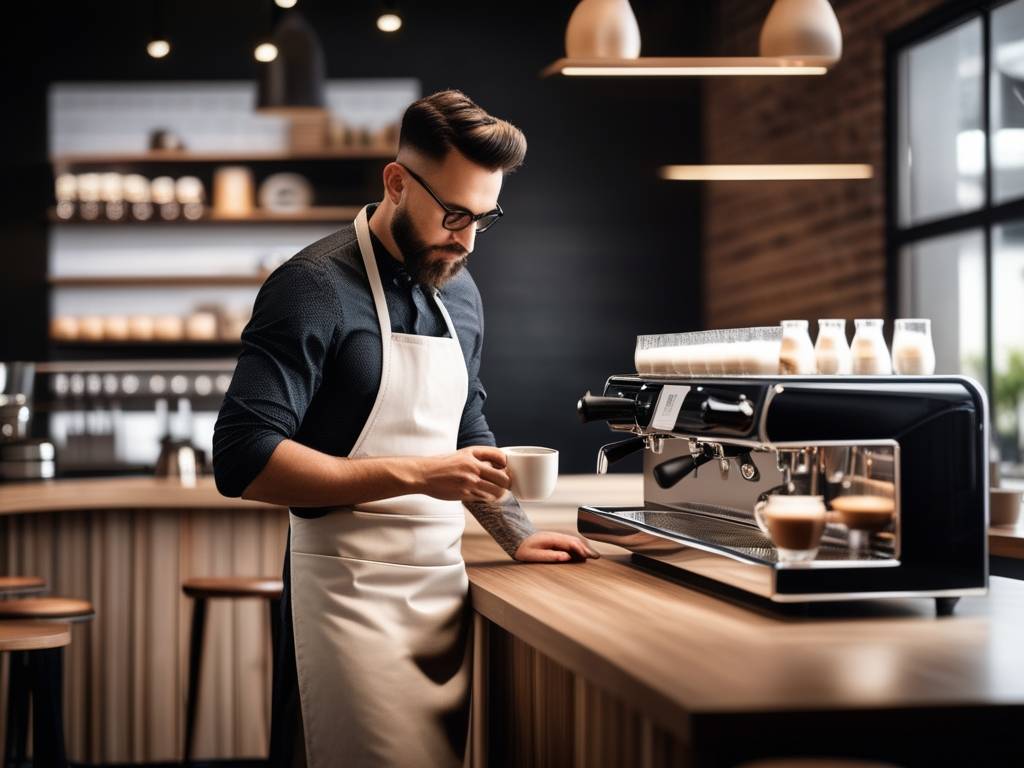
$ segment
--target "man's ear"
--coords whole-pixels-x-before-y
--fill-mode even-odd
[[[394,205],[398,205],[405,187],[405,181],[403,171],[400,165],[394,161],[385,166],[383,173],[383,178],[385,193]]]

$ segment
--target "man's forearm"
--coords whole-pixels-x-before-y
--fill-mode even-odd
[[[283,440],[276,448],[264,468],[243,492],[242,498],[293,507],[349,506],[419,491],[420,479],[415,459],[406,457],[348,459],[331,456],[290,440]]]
[[[507,493],[503,500],[491,502],[478,501],[466,502],[465,505],[481,525],[510,557],[514,557],[520,543],[537,531],[513,494]]]

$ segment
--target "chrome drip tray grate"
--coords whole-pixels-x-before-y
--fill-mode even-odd
[[[713,515],[707,509],[695,506],[693,510],[674,510],[583,507],[604,517],[616,518],[622,521],[684,543],[690,542],[721,550],[768,566],[779,562],[776,548],[746,514],[717,508]],[[880,551],[866,552],[852,552],[845,543],[826,532],[814,563],[827,562],[850,564],[897,564],[891,555]]]

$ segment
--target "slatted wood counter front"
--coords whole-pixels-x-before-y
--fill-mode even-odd
[[[91,599],[96,609],[95,621],[74,626],[64,665],[67,750],[72,761],[119,763],[177,761],[181,757],[191,601],[181,594],[181,582],[188,577],[214,575],[280,575],[287,525],[285,509],[220,496],[208,477],[193,488],[151,477],[0,485],[0,573],[44,576],[53,594]],[[265,756],[268,736],[271,653],[266,605],[261,600],[213,601],[209,610],[195,749],[197,757]]]

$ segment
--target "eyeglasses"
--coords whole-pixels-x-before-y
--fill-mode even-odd
[[[420,176],[406,166],[400,164],[403,169],[427,191],[434,200],[445,212],[442,222],[444,228],[451,231],[460,231],[473,224],[477,233],[484,232],[494,224],[498,219],[504,215],[502,208],[498,204],[494,210],[480,214],[473,214],[468,211],[450,208],[446,205]]]

